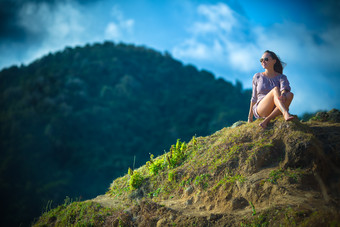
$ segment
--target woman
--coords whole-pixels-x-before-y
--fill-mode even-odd
[[[248,123],[253,121],[253,115],[257,118],[264,118],[264,120],[259,124],[262,128],[266,128],[270,120],[281,114],[283,114],[284,119],[287,121],[292,120],[294,117],[288,112],[290,104],[292,100],[294,95],[290,91],[291,89],[288,81],[286,76],[282,74],[283,72],[283,64],[275,53],[271,51],[265,51],[260,60],[261,64],[265,71],[261,73],[256,73],[253,78],[252,89],[252,95],[248,119]]]

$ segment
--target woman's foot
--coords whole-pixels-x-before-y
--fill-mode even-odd
[[[258,125],[264,129],[268,128],[267,127],[267,123],[264,121],[262,122]]]
[[[290,115],[288,111],[284,114],[284,118],[286,121],[290,121],[294,119],[294,116]]]

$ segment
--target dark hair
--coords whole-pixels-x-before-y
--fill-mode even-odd
[[[273,52],[268,50],[267,50],[263,53],[267,53],[270,54],[272,58],[276,60],[276,63],[274,65],[274,71],[275,71],[281,74],[283,73],[283,69],[286,65],[286,63],[282,62],[278,56]]]

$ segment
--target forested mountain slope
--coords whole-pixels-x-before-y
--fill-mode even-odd
[[[101,44],[87,45],[83,47],[67,48],[62,51],[45,56],[26,66],[4,68],[0,73],[0,192],[4,197],[0,205],[1,212],[5,218],[0,219],[2,223],[29,224],[33,216],[39,216],[43,207],[51,199],[55,205],[61,203],[66,196],[88,198],[104,192],[112,179],[125,173],[128,167],[138,167],[147,161],[150,153],[159,155],[179,138],[183,141],[188,141],[193,135],[205,136],[240,119],[246,119],[250,96],[250,90],[243,90],[240,83],[233,84],[222,79],[216,79],[214,75],[204,70],[199,71],[193,65],[184,65],[166,53],[161,53],[145,47],[106,42]]]

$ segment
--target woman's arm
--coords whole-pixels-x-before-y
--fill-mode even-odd
[[[252,86],[252,94],[251,99],[249,112],[248,117],[248,122],[253,122],[253,107],[256,103],[257,99],[257,88],[256,90],[257,84],[257,75],[256,73],[253,77]]]
[[[282,96],[285,93],[290,92],[291,89],[290,84],[286,76],[284,75],[283,74],[280,78],[280,91]]]
[[[281,101],[285,103],[287,99],[286,94],[286,93],[290,92],[291,89],[290,84],[287,78],[287,76],[283,75],[281,75],[280,80],[280,94],[281,94],[279,98]]]
[[[250,102],[250,107],[248,117],[248,123],[253,122],[253,106],[256,104],[254,102]]]

